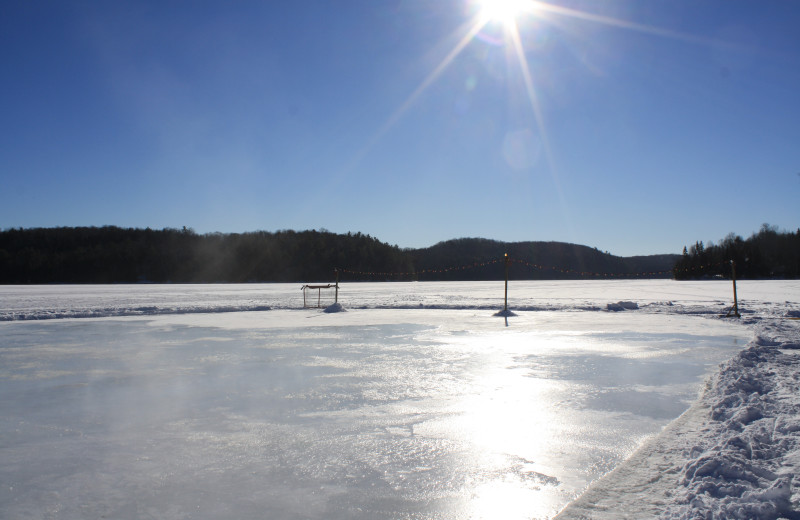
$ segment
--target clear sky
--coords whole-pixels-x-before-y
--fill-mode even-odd
[[[0,9],[0,228],[68,226],[191,227],[199,233],[320,229],[361,232],[402,247],[424,247],[449,238],[482,237],[508,241],[555,240],[584,244],[619,255],[677,253],[697,240],[718,241],[731,231],[747,237],[765,222],[791,231],[800,227],[800,2],[789,0],[632,0],[517,2],[506,16],[492,15],[473,0],[177,1],[5,1]]]

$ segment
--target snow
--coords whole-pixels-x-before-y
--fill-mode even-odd
[[[619,302],[607,304],[607,310],[612,311],[637,310],[639,309],[638,303],[629,301],[619,301]]]
[[[101,317],[141,316],[297,309],[302,306],[297,283],[282,284],[170,285],[117,285],[95,286],[73,285],[29,286],[0,286],[0,321]],[[732,289],[729,281],[681,282],[666,280],[554,281],[548,282],[513,281],[509,281],[509,306],[512,311],[605,310],[609,303],[632,302],[648,313],[711,315],[724,314],[732,304]],[[503,282],[425,282],[341,283],[338,300],[348,309],[402,309],[503,310]],[[740,312],[762,316],[784,316],[798,310],[797,282],[771,281],[739,281]]]
[[[339,303],[335,303],[323,309],[323,312],[328,313],[333,313],[346,312],[346,309]]]
[[[507,319],[492,316],[503,307],[503,283],[341,283],[340,300],[348,312],[302,311],[296,284],[192,286],[3,286],[0,296],[0,516],[11,518],[218,518],[553,518],[660,518],[798,518],[800,498],[800,281],[740,281],[740,320],[720,318],[732,304],[731,282],[616,281],[510,282]]]
[[[510,317],[517,316],[517,314],[512,311],[508,309],[504,309],[494,313],[494,316],[503,317]]]

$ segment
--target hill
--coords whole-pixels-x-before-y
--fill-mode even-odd
[[[668,254],[648,256],[618,257],[588,246],[559,242],[547,242],[531,241],[510,243],[478,238],[462,238],[441,242],[431,247],[410,251],[420,280],[434,279],[445,280],[473,280],[496,279],[502,276],[502,268],[495,264],[502,261],[505,254],[509,255],[509,279],[565,279],[609,277],[636,277],[671,278],[671,269],[680,256]],[[443,267],[457,267],[447,271],[439,272]],[[485,262],[493,262],[483,266],[471,267]]]

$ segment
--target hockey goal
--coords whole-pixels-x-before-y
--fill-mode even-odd
[[[323,308],[338,303],[338,284],[334,284],[314,285],[308,284],[302,286],[303,296],[303,304],[304,308]]]

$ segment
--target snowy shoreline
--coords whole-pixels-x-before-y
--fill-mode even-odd
[[[800,518],[800,347],[800,325],[791,311],[791,316],[766,318],[754,321],[754,338],[743,351],[721,365],[718,371],[710,376],[697,402],[656,436],[648,441],[616,469],[595,483],[579,498],[567,506],[556,518],[560,520],[579,519],[644,518],[695,519],[699,518],[786,519]]]
[[[64,285],[0,286],[0,321],[198,314],[303,309],[299,283],[278,284],[108,285]],[[727,281],[618,280],[568,281],[512,281],[509,285],[508,303],[511,310],[527,312],[548,311],[628,311],[620,303],[635,304],[635,310],[648,313],[714,316],[724,314],[732,303],[731,283]],[[342,284],[339,297],[346,309],[425,309],[498,311],[504,307],[502,282],[381,282]],[[739,281],[740,309],[744,317],[800,315],[800,281]]]

